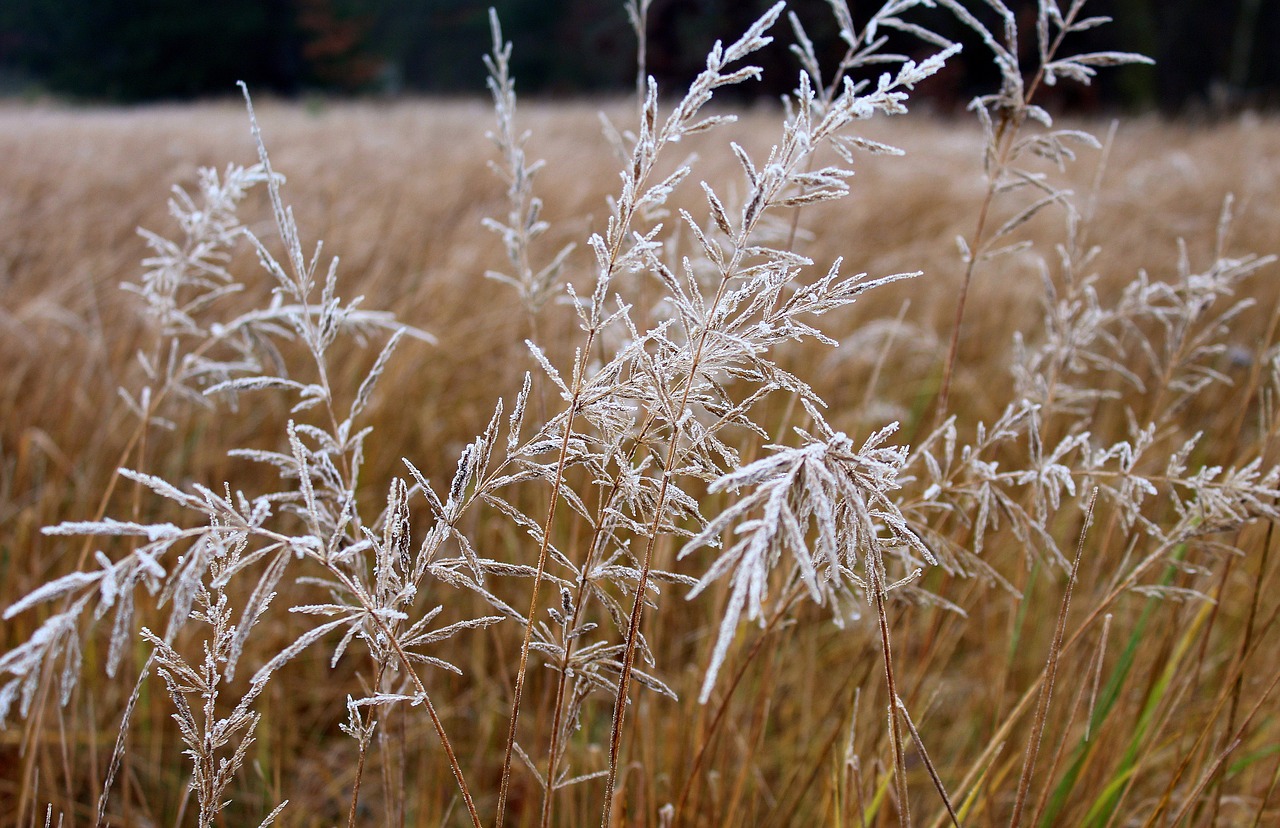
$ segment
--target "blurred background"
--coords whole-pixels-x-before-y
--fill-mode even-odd
[[[489,48],[488,3],[481,0],[4,0],[0,4],[0,96],[122,103],[231,96],[237,80],[246,80],[259,94],[396,96],[473,94],[484,90],[481,57]],[[1096,87],[1053,101],[1056,106],[1080,110],[1157,108],[1168,113],[1233,111],[1243,107],[1273,108],[1280,102],[1280,62],[1273,47],[1280,41],[1280,3],[1273,0],[1091,0],[1085,13],[1112,16],[1116,23],[1081,35],[1076,50],[1116,49],[1141,52],[1156,59],[1157,66],[1104,73]],[[623,93],[634,87],[635,38],[620,0],[495,0],[507,38],[514,42],[513,68],[521,94],[562,97]],[[771,0],[653,0],[648,17],[648,67],[663,89],[679,87],[695,76],[713,39],[743,30]],[[990,61],[983,55],[972,58],[973,73],[955,72],[926,92],[942,110],[964,106],[974,91],[992,89]],[[842,51],[826,0],[792,0],[791,4],[820,51],[836,60]],[[782,45],[760,55],[766,78],[747,94],[773,98],[794,86],[799,65]],[[924,12],[927,24],[960,40],[973,41],[944,11]],[[1035,18],[1036,0],[1010,0],[1026,23],[1029,42]],[[882,3],[849,0],[859,23]],[[897,44],[907,53],[928,53],[915,43]]]

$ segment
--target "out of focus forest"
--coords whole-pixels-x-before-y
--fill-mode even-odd
[[[237,79],[282,96],[464,94],[481,91],[484,74],[478,58],[489,47],[488,6],[484,0],[5,0],[0,5],[0,96],[119,103],[216,97],[234,94]],[[1092,0],[1088,13],[1113,17],[1115,24],[1098,29],[1090,48],[1138,51],[1154,58],[1157,66],[1110,73],[1097,86],[1054,103],[1079,110],[1158,109],[1170,113],[1231,111],[1244,107],[1274,108],[1280,101],[1280,61],[1274,60],[1274,44],[1280,41],[1280,4],[1271,0]],[[621,0],[493,0],[507,34],[516,44],[513,67],[522,93],[561,97],[607,94],[629,90],[634,81],[636,39]],[[664,89],[680,86],[697,72],[714,34],[742,30],[772,0],[652,0],[647,16],[648,70]],[[956,73],[926,92],[941,109],[964,106],[972,90],[991,89],[990,60],[975,52],[970,73]],[[794,0],[789,4],[822,52],[841,51],[826,0]],[[798,68],[784,47],[760,54],[767,81],[749,93],[772,98],[792,84]],[[965,41],[966,32],[939,9],[926,25]],[[856,20],[870,15],[880,2],[848,1]],[[1036,0],[1010,3],[1034,20]],[[918,46],[904,41],[907,53]]]

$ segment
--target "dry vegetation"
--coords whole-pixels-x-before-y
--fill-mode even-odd
[[[924,461],[910,465],[897,505],[943,562],[900,591],[826,573],[861,616],[838,627],[795,578],[778,569],[758,625],[742,622],[705,705],[697,702],[732,590],[724,580],[687,602],[688,586],[663,582],[661,604],[642,621],[658,677],[680,697],[634,690],[617,770],[616,824],[664,825],[675,803],[677,825],[869,825],[913,822],[946,825],[949,817],[919,747],[922,743],[962,824],[1269,824],[1280,819],[1277,680],[1280,577],[1268,501],[1225,521],[1203,492],[1171,484],[1213,466],[1242,470],[1258,459],[1264,479],[1222,509],[1275,490],[1278,295],[1275,266],[1246,255],[1274,251],[1280,218],[1280,123],[1248,116],[1209,126],[1131,119],[1119,125],[1096,191],[1103,153],[1085,148],[1060,180],[1075,191],[1085,242],[1101,249],[1074,278],[1091,275],[1099,309],[1120,307],[1140,271],[1154,283],[1179,284],[1181,239],[1191,275],[1210,272],[1221,256],[1257,272],[1175,316],[1135,315],[1110,328],[1134,381],[1095,361],[1071,380],[1107,396],[1051,399],[983,453],[989,474],[1039,468],[1035,446],[1058,448],[1073,486],[1059,506],[1037,480],[991,483],[1006,492],[985,532],[977,515],[977,472],[958,472],[951,512],[935,507]],[[173,482],[262,493],[280,486],[273,469],[227,455],[228,446],[289,453],[287,395],[247,392],[235,406],[166,408],[177,428],[144,431],[116,392],[147,384],[133,355],[157,337],[123,282],[137,280],[146,249],[135,228],[177,236],[162,199],[170,181],[192,189],[197,167],[257,161],[242,106],[215,105],[127,110],[0,108],[0,606],[92,562],[91,551],[126,554],[126,543],[41,535],[42,527],[105,516],[197,527],[200,519],[114,473],[121,464]],[[528,430],[550,421],[562,403],[522,341],[533,337],[566,376],[584,337],[572,308],[553,300],[535,313],[485,271],[509,267],[500,239],[480,224],[510,209],[503,183],[491,173],[493,108],[463,101],[304,107],[259,102],[258,119],[304,240],[340,257],[339,291],[436,338],[402,341],[361,421],[373,428],[358,492],[370,527],[406,457],[439,492],[448,493],[460,454],[533,371]],[[843,274],[923,271],[922,277],[878,287],[821,320],[838,347],[790,342],[775,357],[827,401],[826,420],[857,446],[889,422],[902,422],[888,443],[944,453],[937,406],[964,268],[954,237],[970,238],[987,189],[978,125],[918,113],[859,124],[859,134],[903,148],[907,157],[861,157],[848,198],[801,209],[793,250],[811,260],[810,281],[843,256]],[[304,651],[272,677],[254,703],[261,718],[220,824],[256,824],[287,798],[282,825],[344,824],[361,778],[356,824],[470,824],[436,728],[419,704],[384,705],[368,751],[340,730],[347,695],[414,692],[355,644],[332,670],[323,646]],[[70,825],[92,824],[126,704],[153,644],[132,634],[141,625],[163,632],[169,616],[144,591],[116,679],[105,676],[112,614],[85,638],[83,676],[64,707],[43,697],[0,733],[0,825],[31,825],[51,806]],[[1046,343],[1044,261],[1059,297],[1071,290],[1055,246],[1068,243],[1063,209],[1044,209],[1014,234],[1032,244],[975,272],[948,402],[959,446],[972,446],[1032,386],[1014,383],[1020,352]],[[524,627],[511,617],[487,630],[465,630],[428,650],[462,671],[421,668],[422,680],[486,824],[496,808]],[[564,273],[589,296],[596,269],[586,238],[605,229],[620,169],[591,104],[521,104],[529,157],[547,159],[536,186],[550,228],[533,249],[540,263],[573,241]],[[166,684],[155,674],[142,685],[107,812],[110,825],[193,823],[197,804]],[[709,210],[697,179],[712,182],[735,216],[747,185],[729,142],[762,159],[780,138],[781,112],[764,108],[670,148],[661,175],[697,152],[699,166],[672,198],[703,222]],[[609,767],[612,699],[587,704],[567,745],[551,748],[557,673],[531,656],[517,739],[541,774],[557,748],[580,774]],[[227,715],[255,670],[306,629],[285,607],[316,603],[323,589],[285,579],[271,614],[256,627],[218,711]],[[819,433],[794,394],[777,394],[751,413],[771,437],[725,432],[742,465],[770,455],[766,442],[800,445],[792,426]],[[485,558],[535,567],[539,545],[501,514],[467,513],[458,526]],[[375,333],[369,348],[339,339],[327,378],[349,401],[387,338]],[[505,805],[508,825],[538,825],[545,800],[536,775],[516,758]],[[494,614],[481,595],[431,580],[417,612],[445,604],[442,624]],[[554,825],[598,822],[604,781],[593,778],[558,793]],[[274,285],[245,243],[227,267],[252,287],[230,301],[254,308]],[[654,545],[655,564],[699,580],[717,554],[676,557],[685,540],[667,533]],[[22,646],[58,604],[14,614],[0,625],[0,653]],[[1212,381],[1182,398],[1168,364],[1188,357],[1197,335],[1221,347],[1185,361]],[[1153,448],[1120,473],[1088,453],[1135,441],[1149,423]],[[258,238],[275,238],[271,206],[261,185],[244,200],[240,218]],[[658,280],[630,277],[625,287],[645,330],[663,292]],[[1105,489],[1142,478],[1159,490],[1132,514]],[[897,694],[909,716],[889,717],[881,620],[887,621]],[[587,526],[560,516],[552,536],[569,555],[585,547]],[[415,493],[407,511],[416,546],[439,516]],[[173,643],[198,667],[207,628],[191,625]],[[513,500],[540,523],[548,491],[530,486]],[[703,519],[713,518],[732,502],[701,482]],[[523,613],[528,578],[510,578],[499,590]],[[226,592],[238,619],[257,577]],[[1199,431],[1182,473],[1168,458]],[[544,585],[537,617],[560,604],[558,590]],[[309,371],[304,349],[284,355],[294,375]],[[608,104],[614,123],[634,122],[634,106]],[[787,237],[795,210],[776,210],[777,232]],[[1052,698],[1038,695],[1044,675],[1055,675]],[[1104,487],[1086,532],[1092,487]],[[577,470],[568,477],[584,496],[592,490]],[[1229,193],[1235,220],[1219,223]],[[1219,320],[1242,297],[1254,304]],[[1078,124],[1105,137],[1108,123]]]

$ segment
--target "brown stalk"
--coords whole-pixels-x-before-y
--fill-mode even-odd
[[[728,811],[721,824],[733,825],[746,824],[749,820],[744,816],[739,816],[744,804],[744,792],[747,786],[749,777],[755,777],[768,798],[767,786],[759,777],[759,766],[751,757],[762,755],[770,712],[774,704],[774,685],[777,674],[773,671],[765,670],[761,680],[759,702],[753,706],[748,733],[734,729],[733,737],[744,759],[739,763],[735,781],[727,797]]]
[[[1160,800],[1143,827],[1155,825],[1157,819],[1170,805],[1177,786],[1196,755],[1211,737],[1213,726],[1224,706],[1238,702],[1235,689],[1242,681],[1247,662],[1262,644],[1265,637],[1280,618],[1279,608],[1260,626],[1261,637],[1255,637],[1246,648],[1242,648],[1231,670],[1225,678],[1224,687],[1217,697],[1213,709],[1207,717],[1194,743],[1186,753],[1170,780]],[[1228,722],[1227,733],[1232,733],[1235,727],[1233,718]]]
[[[647,589],[654,549],[666,504],[667,492],[672,480],[682,430],[673,423],[655,507],[655,514],[648,533],[629,624],[611,728],[609,770],[602,819],[602,826],[610,825],[621,742],[622,729]],[[744,257],[746,245],[758,221],[773,201],[776,191],[759,191],[760,207],[751,220],[740,228],[735,240],[732,258],[721,270],[719,284],[705,316],[706,321],[696,341],[677,412],[685,412],[702,361],[703,351],[714,319],[731,280],[738,271]],[[789,172],[798,160],[789,158],[784,165]]]
[[[672,825],[678,824],[692,788],[692,783],[698,776],[713,740],[719,729],[729,708],[729,703],[751,664],[762,649],[764,643],[801,594],[801,585],[797,585],[782,606],[775,612],[742,661],[729,684],[710,724],[702,735],[700,744],[691,767],[687,772],[674,811]]]
[[[1042,62],[1026,90],[1020,108],[1014,111],[1002,108],[995,131],[995,139],[998,150],[998,160],[988,178],[987,192],[980,207],[973,240],[969,247],[968,259],[953,322],[948,353],[935,410],[935,422],[941,422],[948,409],[950,391],[968,296],[978,261],[991,239],[985,238],[986,226],[1001,174],[1009,164],[1009,157],[1026,116],[1025,111],[1030,105],[1045,76],[1045,66]],[[1067,30],[1075,20],[1082,4],[1073,4],[1067,14],[1062,28],[1047,51],[1045,61],[1050,63],[1064,40]]]
[[[1280,759],[1278,759],[1272,772],[1271,779],[1266,793],[1260,800],[1251,828],[1260,828],[1267,805],[1280,782]]]
[[[968,296],[980,251],[985,242],[986,225],[991,205],[995,195],[997,174],[1008,162],[1007,158],[1013,143],[1011,138],[1006,145],[1003,141],[1009,117],[1003,113],[997,131],[997,141],[1001,141],[1000,162],[990,178],[986,195],[979,211],[973,242],[970,248],[960,292],[957,300],[945,366],[934,414],[934,423],[941,423],[949,408],[949,396]]]
[[[550,747],[548,753],[547,785],[544,794],[541,821],[542,828],[549,828],[553,811],[554,781],[559,758],[561,754],[561,732],[563,727],[564,699],[568,684],[568,669],[577,637],[566,640],[564,648],[564,657],[557,672],[557,681],[553,706],[553,716]],[[574,600],[574,611],[567,626],[568,631],[579,627],[587,597],[587,578],[585,573],[589,572],[594,564],[594,556],[604,530],[603,512],[613,501],[621,487],[621,477],[615,477],[610,490],[601,500],[599,511],[600,518],[593,527],[592,538],[588,547],[588,556],[583,565],[583,576],[579,579]],[[628,463],[633,460],[654,421],[651,413],[642,426],[627,456]]]
[[[1258,636],[1247,650],[1242,650],[1223,680],[1223,687],[1216,697],[1213,709],[1206,717],[1194,743],[1187,751],[1170,779],[1160,800],[1144,824],[1144,828],[1155,825],[1159,817],[1171,804],[1173,795],[1187,770],[1212,737],[1214,725],[1223,709],[1232,699],[1232,686],[1241,679],[1247,662],[1266,638],[1271,629],[1280,619],[1280,608],[1277,608],[1261,626]],[[1152,731],[1152,739],[1156,739],[1172,719],[1172,714],[1183,696],[1196,687],[1196,682],[1186,681],[1180,685],[1174,699],[1165,705],[1167,709],[1157,726]],[[1145,763],[1147,756],[1143,755],[1123,790],[1117,806],[1128,794],[1138,779],[1137,769]],[[1113,824],[1120,817],[1118,806],[1107,825]],[[1234,722],[1228,725],[1227,732],[1231,734]]]
[[[825,758],[830,755],[837,741],[845,730],[843,721],[839,721],[832,728],[830,734],[823,742],[813,766],[801,780],[802,769],[797,769],[788,782],[786,790],[794,793],[789,799],[790,810],[782,814],[781,801],[775,805],[759,824],[769,826],[798,824],[799,820],[796,811],[820,774],[824,765]],[[844,684],[840,692],[844,693],[853,682],[852,677]]]
[[[889,732],[894,765],[895,781],[900,823],[908,827],[911,823],[903,741],[895,703],[899,696],[896,685],[892,661],[892,655],[885,600],[886,595],[881,568],[882,564],[878,557],[868,562],[869,589],[873,592],[884,662],[887,693],[890,700],[888,713],[889,719]]]
[[[585,372],[596,332],[594,328],[588,332],[587,341],[575,366],[573,395],[566,421],[548,513],[543,529],[543,535],[524,636],[506,743],[495,826],[503,827],[517,725],[540,586],[545,573],[548,547],[551,535],[552,525],[560,490],[563,485],[568,445],[575,417],[581,402],[582,378]],[[627,238],[637,207],[632,199],[620,205],[618,226],[610,248],[604,275],[609,278],[615,273],[623,242]],[[636,154],[630,180],[636,192],[641,192],[652,170],[652,163],[645,164],[642,156]],[[666,140],[666,135],[658,135],[649,151],[654,156]],[[648,551],[646,554],[646,567],[642,574],[639,593],[642,600],[647,574]],[[547,779],[548,797],[553,793],[554,775]],[[659,515],[662,508],[666,480],[659,501]],[[551,807],[544,803],[544,813],[549,819]],[[610,787],[612,787],[614,770],[611,760]],[[628,654],[633,656],[633,649],[629,645]],[[624,668],[629,676],[629,666],[624,663]],[[554,774],[554,763],[549,771]],[[646,111],[641,118],[649,117]]]
[[[1074,633],[1067,637],[1060,649],[1060,656],[1072,650],[1096,620],[1149,569],[1164,558],[1173,544],[1166,542],[1138,562],[1101,600],[1082,621]],[[1017,721],[1027,711],[1046,677],[1046,672],[1042,671],[1030,684],[1022,696],[1010,711],[1004,722],[992,736],[970,771],[958,787],[957,791],[966,791],[973,785],[982,767],[1002,748]]]
[[[451,769],[467,807],[474,828],[481,828],[482,824],[479,818],[474,802],[453,748],[437,712],[406,655],[401,648],[398,642],[385,627],[380,619],[374,616],[375,620],[383,630],[412,678],[416,688],[421,694],[422,702],[440,739]]]
[[[471,794],[453,748],[437,712],[412,662],[401,646],[398,637],[394,634],[374,608],[365,603],[361,592],[351,580],[349,575],[330,561],[320,556],[311,556],[350,593],[360,599],[366,617],[374,623],[385,637],[399,660],[404,666],[441,742],[452,771],[471,818],[474,828],[483,828]],[[289,538],[259,529],[259,533],[281,544],[288,544]]]
[[[1045,673],[1045,679],[1041,685],[1032,731],[1027,745],[1022,773],[1019,781],[1015,803],[1010,825],[1014,828],[1020,824],[1036,760],[1047,723],[1047,713],[1051,703],[1058,665],[1062,650],[1068,612],[1086,536],[1091,524],[1098,491],[1096,486],[1090,495],[1074,558],[1060,607]]]
[[[640,625],[642,619],[653,553],[666,504],[666,497],[675,466],[675,458],[681,431],[673,425],[655,507],[655,513],[647,538],[628,629],[611,727],[609,769],[606,786],[602,825],[607,826],[611,823],[612,809],[617,773],[623,724]],[[685,411],[701,360],[703,348],[710,331],[710,321],[724,296],[731,274],[735,272],[742,257],[742,245],[738,244],[730,265],[723,271],[718,288],[707,315],[708,322],[699,334],[680,403],[676,411]]]
[[[348,828],[354,828],[358,801],[366,757],[366,743],[362,740],[359,746],[358,760],[353,781],[353,788],[348,815]],[[373,686],[376,687],[380,686],[386,667],[385,663],[379,663]]]
[[[573,424],[580,403],[582,371],[575,367],[573,395],[565,425],[557,462],[557,469],[544,526],[537,567],[531,592],[530,607],[526,620],[515,684],[503,762],[495,822],[496,828],[502,828],[508,798],[512,759],[516,740],[516,731],[526,676],[528,659],[540,587],[545,574],[553,522],[560,497],[559,492],[564,483],[564,473]],[[593,331],[588,333],[587,347],[583,352],[589,352],[594,335]],[[554,782],[548,779],[548,792]]]
[[[1259,606],[1263,577],[1266,573],[1275,524],[1268,523],[1259,569],[1259,576],[1254,581],[1251,601],[1245,628],[1245,634],[1241,642],[1238,658],[1242,663],[1251,648]],[[1243,685],[1243,669],[1232,684],[1231,695],[1231,705],[1228,717],[1228,733],[1233,727],[1238,711]],[[1221,803],[1222,792],[1220,784],[1215,793],[1213,814],[1216,819]]]
[[[923,741],[901,697],[895,697],[897,710],[901,713],[917,750],[923,761],[934,785],[941,798],[955,828],[960,828],[960,823],[949,796],[933,763],[927,752]]]
[[[1277,672],[1270,683],[1254,705],[1245,719],[1234,732],[1229,743],[1219,754],[1212,765],[1206,771],[1194,790],[1186,798],[1181,808],[1171,821],[1170,825],[1178,825],[1188,814],[1199,796],[1216,775],[1227,758],[1242,742],[1244,733],[1260,709],[1280,682],[1280,672]]]
[[[1098,668],[1088,668],[1086,672],[1093,673],[1093,682],[1089,684],[1087,675],[1075,694],[1075,700],[1071,705],[1071,713],[1061,727],[1062,735],[1057,742],[1057,748],[1053,753],[1053,759],[1044,774],[1045,779],[1054,779],[1065,755],[1068,742],[1066,736],[1075,722],[1076,717],[1079,713],[1085,690],[1090,689],[1089,705],[1085,706],[1084,729],[1084,740],[1089,741],[1089,726],[1092,722],[1094,697],[1097,697],[1097,682],[1102,673],[1102,665],[1107,653],[1107,636],[1111,629],[1109,616],[1107,622],[1103,623],[1102,632],[1098,639],[1098,650],[1092,661]],[[1032,816],[1029,824],[1038,825],[1048,805],[1048,798],[1054,789],[1046,784],[1041,790],[1041,795],[1036,803],[1036,812]]]
[[[1176,688],[1159,700],[1159,716],[1152,719],[1153,723],[1146,733],[1148,744],[1158,744],[1161,736],[1182,703],[1185,696],[1197,686],[1190,671],[1184,671],[1178,678],[1176,685],[1171,681],[1170,686]],[[1147,751],[1138,755],[1119,794],[1103,828],[1114,828],[1122,818],[1122,806],[1136,785],[1142,778],[1142,773],[1154,759],[1156,751]],[[1177,638],[1172,632],[1162,642],[1159,655],[1155,660],[1157,665],[1166,663],[1169,657],[1168,643]],[[1186,755],[1176,775],[1178,779],[1197,752],[1194,747]],[[1205,735],[1211,729],[1216,713],[1207,720],[1204,730]],[[1171,782],[1171,789],[1176,786],[1176,782]],[[1216,709],[1222,709],[1220,703]],[[1219,700],[1224,697],[1220,693]]]
[[[848,773],[849,779],[849,786],[854,790],[854,806],[857,811],[859,819],[859,828],[867,828],[866,817],[866,809],[861,768],[861,764],[856,754],[851,760]]]

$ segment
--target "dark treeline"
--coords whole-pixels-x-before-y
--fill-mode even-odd
[[[227,95],[237,79],[279,94],[467,94],[483,90],[482,54],[489,48],[488,5],[484,0],[4,0],[0,5],[0,94],[55,94],[75,99],[125,102]],[[1115,23],[1083,35],[1073,48],[1135,50],[1156,58],[1158,66],[1108,73],[1098,88],[1061,90],[1055,104],[1080,108],[1157,106],[1168,111],[1280,104],[1280,62],[1271,58],[1272,43],[1280,42],[1280,4],[1271,0],[1091,0],[1085,12],[1113,16]],[[515,43],[513,66],[522,93],[565,96],[629,90],[635,78],[635,39],[620,0],[494,0],[507,36]],[[699,69],[712,40],[737,34],[769,5],[770,0],[652,0],[648,23],[648,69],[667,90],[687,83]],[[929,26],[966,42],[970,57],[927,91],[942,107],[959,106],[995,81],[981,45],[941,10],[925,11]],[[836,60],[842,49],[826,0],[792,0],[790,4],[821,51]],[[757,57],[767,72],[751,94],[777,96],[794,85],[799,67],[784,47],[779,45]],[[1026,24],[1026,47],[1031,47],[1036,0],[1012,0]],[[850,1],[859,23],[880,3]],[[927,50],[904,40],[902,50],[923,55]]]

